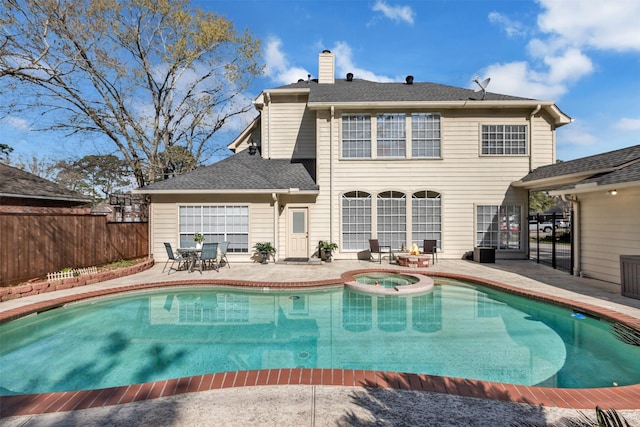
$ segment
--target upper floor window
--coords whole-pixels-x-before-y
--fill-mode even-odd
[[[370,115],[362,114],[351,114],[342,116],[342,156],[346,158],[371,158],[371,119]]]
[[[527,129],[527,125],[482,125],[482,148],[481,153],[484,155],[527,155],[527,142],[526,137]]]
[[[378,114],[376,118],[377,132],[376,131],[377,149],[377,157],[406,157],[406,151],[405,114]]]
[[[440,126],[440,114],[436,113],[413,113],[411,116],[411,126],[412,158],[441,158],[441,141]]]

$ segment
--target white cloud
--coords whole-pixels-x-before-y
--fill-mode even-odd
[[[636,0],[608,0],[604,2],[600,0],[537,0],[544,10],[538,17],[538,25],[540,30],[555,37],[560,37],[568,45],[581,46],[587,48],[592,48],[619,51],[640,51],[640,33],[639,29],[640,15],[640,3]]]
[[[541,58],[533,58],[544,64],[537,69],[527,62],[522,61],[500,64],[493,64],[483,69],[483,75],[491,77],[491,87],[487,90],[494,92],[537,99],[556,100],[568,91],[568,85],[591,73],[594,69],[591,60],[576,48],[570,48],[553,55],[546,55]]]
[[[281,84],[289,84],[297,82],[300,79],[306,79],[308,75],[313,74],[301,67],[292,66],[282,50],[282,41],[276,37],[269,37],[267,41],[264,53],[265,61],[265,75],[274,81]]]
[[[631,131],[640,130],[640,118],[622,118],[616,123],[614,127],[621,130],[626,131]]]
[[[265,68],[265,75],[277,83],[286,84],[296,83],[299,79],[306,79],[309,73],[314,78],[318,77],[302,67],[293,65],[287,57],[283,50],[282,41],[276,37],[272,37],[267,40],[264,55],[266,63]],[[379,82],[390,82],[395,80],[387,76],[376,74],[373,72],[356,66],[352,58],[352,48],[345,42],[337,42],[330,50],[334,53],[336,64],[336,72],[337,76],[345,76],[349,72],[353,73],[355,78]],[[319,52],[327,47],[321,44],[317,45]]]
[[[28,121],[24,119],[18,117],[12,116],[7,116],[1,120],[9,126],[17,130],[22,131],[30,131],[31,127]]]
[[[491,12],[488,17],[490,22],[501,26],[509,37],[525,35],[526,31],[524,26],[521,22],[511,20],[510,18],[498,12]]]
[[[550,100],[558,98],[567,91],[566,86],[560,83],[551,83],[547,77],[547,74],[538,72],[532,69],[527,62],[521,61],[502,64],[493,64],[484,69],[483,75],[491,78],[491,82],[486,91],[536,99]]]
[[[589,146],[594,145],[602,141],[602,138],[593,134],[584,124],[577,119],[575,119],[571,126],[561,128],[561,136],[558,137],[558,144],[564,146],[570,145],[579,146]]]
[[[354,74],[354,78],[378,82],[391,82],[394,80],[387,76],[375,74],[374,72],[357,67],[352,60],[352,51],[350,46],[344,42],[337,42],[331,50],[335,54],[336,62],[336,69],[338,76],[346,76],[346,74],[350,72]]]
[[[386,17],[396,22],[401,22],[403,21],[411,25],[415,24],[414,23],[414,19],[415,13],[411,7],[407,6],[391,6],[385,2],[381,0],[377,0],[372,9],[373,11],[377,12],[381,12]]]

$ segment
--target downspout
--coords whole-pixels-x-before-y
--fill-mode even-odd
[[[333,131],[335,108],[334,106],[331,106],[330,111],[330,141],[329,145],[330,151],[329,185],[330,207],[330,241],[335,241],[333,233],[334,211],[334,203],[333,199],[334,195],[333,189],[334,183],[333,168],[334,164],[333,151]]]
[[[270,119],[271,115],[270,106],[271,101],[270,94],[269,92],[265,92],[265,98],[266,100],[265,105],[268,107],[267,110],[267,158],[270,159],[271,157],[271,143],[270,145],[271,138],[271,134]]]
[[[533,169],[533,164],[532,143],[534,134],[533,127],[533,119],[535,115],[541,110],[541,104],[538,104],[534,110],[530,113],[529,118],[529,139],[528,143],[529,163],[529,171],[531,172]]]
[[[574,254],[573,265],[571,266],[573,275],[582,277],[581,264],[580,226],[581,222],[580,213],[580,205],[578,197],[575,195],[564,194],[560,196],[562,200],[572,203],[574,213],[572,218],[570,235],[572,239],[572,249]]]
[[[272,198],[274,205],[273,215],[274,226],[273,224],[274,240],[274,247],[279,249],[279,218],[278,211],[279,207],[278,196],[274,191],[272,194]]]

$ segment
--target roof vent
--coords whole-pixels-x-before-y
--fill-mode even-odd
[[[306,81],[303,79],[298,79],[298,81],[296,82],[300,83]]]
[[[412,85],[413,83],[413,79],[415,78],[411,75],[408,75],[406,78],[406,84],[408,85]]]
[[[352,82],[353,80],[353,75],[354,77],[353,73],[350,73],[350,72],[346,74],[346,79],[348,82]]]

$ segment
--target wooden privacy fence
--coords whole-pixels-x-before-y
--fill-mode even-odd
[[[47,273],[56,272],[65,268],[78,269],[105,264],[121,260],[139,258],[148,256],[148,223],[110,223],[105,216],[40,214],[0,214],[0,285],[15,284],[38,277],[46,277]]]

